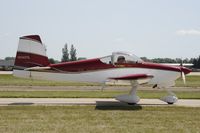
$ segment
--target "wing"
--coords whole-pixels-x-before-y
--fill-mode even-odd
[[[118,77],[112,77],[108,78],[111,80],[115,80],[130,81],[138,81],[139,84],[141,84],[149,82],[149,79],[150,81],[153,77],[153,75],[145,74],[129,74],[131,75],[127,75]]]

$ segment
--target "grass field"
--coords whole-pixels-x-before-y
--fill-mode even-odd
[[[0,97],[3,98],[29,98],[27,97],[34,98],[85,98],[112,98],[120,94],[125,94],[129,92],[127,91],[113,90],[105,90],[102,92],[97,90],[93,91],[89,90],[90,91],[0,91]],[[3,86],[95,86],[99,84],[85,83],[65,82],[46,81],[44,80],[34,80],[19,78],[14,77],[11,75],[0,75],[0,87]],[[138,89],[138,95],[142,98],[159,98],[167,94],[166,91],[150,90],[142,90]],[[176,92],[176,93],[178,97],[184,99],[188,98],[195,99],[200,99],[200,92],[192,91],[186,91],[188,92],[180,91]],[[187,81],[187,86],[198,87],[200,86],[200,76],[188,76],[186,77]],[[179,79],[176,82],[176,86],[184,86],[182,81],[183,80]]]
[[[186,76],[186,83],[184,86],[183,81],[180,77],[177,81],[176,79],[176,86],[179,87],[185,86],[188,87],[200,87],[200,76]]]
[[[0,98],[112,98],[118,95],[123,94],[128,94],[128,91],[112,90],[104,90],[103,92],[99,91],[0,91]],[[147,90],[138,90],[138,96],[140,96],[140,98],[160,98],[168,94],[167,93],[166,91]],[[192,91],[178,91],[174,93],[181,99],[200,99],[200,92]]]
[[[99,84],[89,83],[85,83],[69,82],[62,82],[54,81],[40,80],[36,80],[21,78],[15,77],[12,75],[0,75],[0,86],[90,86],[97,85]]]
[[[0,75],[0,86],[91,86],[98,85],[100,84],[90,83],[85,83],[69,82],[59,82],[53,81],[39,80],[35,80],[19,78],[15,77],[11,75]],[[188,84],[184,85],[182,79],[178,79],[176,82],[176,86],[185,86],[196,87],[200,87],[200,76],[186,76],[186,79],[187,83]]]
[[[178,133],[187,132],[196,133],[200,131],[200,108],[173,107],[142,107],[138,106],[118,107],[110,107],[80,106],[6,106],[4,107],[0,107],[0,132],[3,133],[45,133],[43,132],[50,133],[103,133],[119,133],[142,132],[155,133],[166,132],[164,133],[174,132]]]
[[[145,132],[152,133],[187,132],[200,132],[200,108],[169,106],[146,107],[140,106],[75,106],[0,106],[0,133],[45,133],[43,132],[53,133],[57,132],[62,133],[70,132],[83,133],[116,133]],[[51,97],[60,98],[97,98],[95,97],[104,98],[112,98],[120,94],[128,93],[128,91],[118,90],[105,90],[102,92],[97,90],[93,91],[89,90],[85,91],[74,91],[68,90],[70,91],[0,91],[0,98],[18,98],[25,97],[34,98],[38,97],[47,98]],[[95,86],[100,84],[81,83],[48,81],[38,80],[32,80],[13,77],[12,75],[0,75],[0,86],[66,86]],[[138,95],[142,98],[159,98],[167,94],[165,91],[155,90],[138,90]],[[177,91],[176,93],[179,98],[185,98],[200,99],[200,93],[197,91]],[[187,76],[187,86],[200,87],[200,76]],[[184,86],[182,80],[178,79],[176,82],[176,86]]]

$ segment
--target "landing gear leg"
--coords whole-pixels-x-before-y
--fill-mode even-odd
[[[107,81],[103,82],[101,88],[101,92],[103,92],[103,90],[106,86],[106,82]]]
[[[140,84],[136,81],[131,81],[131,84],[132,88],[130,92],[129,93],[129,94],[120,95],[116,97],[116,101],[117,100],[121,102],[125,102],[131,105],[137,104],[138,103],[140,99],[136,94],[137,89],[139,85]]]

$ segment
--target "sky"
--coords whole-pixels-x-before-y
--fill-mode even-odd
[[[15,56],[16,54],[19,38],[21,36],[34,34],[38,34],[47,48],[47,54],[49,58],[60,60],[62,56],[62,49],[65,43],[69,45],[73,44],[77,50],[77,56],[80,57],[92,58],[105,56],[110,54],[115,51],[126,51],[134,54],[140,57],[157,58],[162,58],[166,57],[173,58],[189,58],[198,57],[200,54],[200,0],[116,0],[0,0],[0,58],[2,59],[8,56]]]

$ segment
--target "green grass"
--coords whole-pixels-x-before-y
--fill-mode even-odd
[[[0,132],[3,133],[45,133],[99,133],[125,133],[138,132],[142,133],[146,132],[151,133],[162,133],[177,132],[175,133],[190,132],[194,133],[200,131],[200,112],[200,108],[173,107],[152,107],[128,106],[112,107],[78,106],[5,106],[0,108]]]
[[[184,85],[182,78],[177,79],[176,82],[176,86],[179,87],[184,87],[182,86],[191,87],[200,87],[200,76],[186,76],[186,84]]]
[[[104,90],[103,92],[99,91],[91,91],[87,90],[89,91],[0,91],[0,97],[3,98],[29,98],[27,97],[34,98],[112,98],[116,96],[117,95],[124,94],[128,93],[128,91],[110,90]],[[99,84],[85,83],[65,82],[46,81],[44,80],[33,80],[14,77],[11,75],[0,75],[0,86],[85,86],[90,85],[88,86],[97,85]],[[142,98],[159,98],[167,94],[165,91],[151,90],[139,90],[138,88],[138,95]],[[188,98],[196,99],[200,99],[200,93],[195,91],[191,92],[178,91],[176,93],[179,98],[187,99]],[[200,86],[200,76],[187,76],[187,86],[190,86],[195,87]],[[181,79],[176,80],[177,86],[184,86]]]
[[[0,98],[112,98],[118,95],[123,94],[128,94],[128,91],[110,90],[104,90],[103,92],[99,91],[0,91]],[[138,90],[138,96],[140,96],[140,98],[160,98],[163,96],[167,95],[167,92],[165,91],[147,90]],[[200,99],[200,93],[195,91],[178,91],[174,93],[181,99]]]
[[[91,83],[87,83],[71,82],[61,82],[41,80],[35,80],[20,78],[15,77],[12,75],[0,75],[0,86],[90,86],[99,85],[99,84]],[[181,87],[185,86],[194,87],[200,87],[200,76],[186,76],[187,83],[188,84],[184,85],[182,80],[180,77],[176,82],[176,86]]]
[[[21,78],[15,77],[12,75],[0,75],[0,86],[92,86],[97,84],[91,83],[85,83],[69,82],[54,81],[40,80],[36,80]]]

